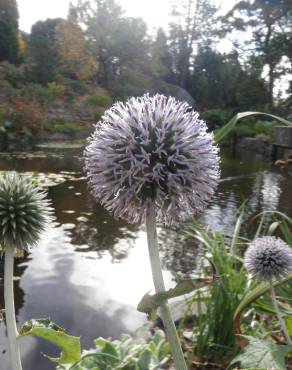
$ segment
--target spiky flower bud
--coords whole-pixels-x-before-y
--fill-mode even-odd
[[[260,281],[271,281],[272,278],[279,278],[284,276],[291,272],[292,272],[292,248],[279,238],[271,236],[266,236],[264,237],[256,238],[249,246],[245,253],[244,260],[244,264],[249,274],[256,277]]]
[[[40,234],[44,229],[51,216],[51,209],[49,206],[49,201],[45,198],[47,194],[38,187],[34,185],[29,177],[19,175],[15,173],[8,173],[0,176],[0,246],[4,249],[10,246],[14,246],[18,251],[28,250],[28,247],[36,244],[39,240]]]
[[[156,95],[151,97],[147,94],[142,97],[129,99],[126,103],[117,103],[107,110],[98,124],[94,133],[85,151],[85,166],[92,194],[106,209],[114,213],[115,217],[120,217],[132,222],[140,222],[144,219],[149,200],[154,201],[156,205],[158,220],[168,224],[184,220],[190,216],[203,210],[214,192],[219,178],[219,166],[218,149],[213,140],[213,135],[207,132],[207,126],[198,116],[187,103],[180,102],[171,97]]]

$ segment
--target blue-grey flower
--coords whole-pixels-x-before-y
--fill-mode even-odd
[[[245,253],[244,260],[244,264],[249,274],[256,277],[260,281],[271,281],[272,278],[279,278],[284,276],[291,272],[292,272],[292,248],[279,238],[271,236],[266,236],[264,237],[256,238],[249,246]]]
[[[31,178],[13,173],[8,173],[0,176],[0,246],[4,249],[9,246],[13,246],[19,250],[27,250],[29,246],[35,245],[38,241],[41,233],[45,228],[48,222],[51,218],[51,210],[49,202],[46,198],[46,193],[37,186],[33,184]]]
[[[144,219],[146,210],[150,200],[155,202],[158,220],[168,224],[184,220],[192,215],[202,211],[213,194],[218,182],[219,174],[219,166],[218,149],[214,142],[212,134],[207,132],[207,126],[192,109],[187,103],[180,102],[173,98],[160,95],[156,95],[152,97],[147,94],[138,98],[131,98],[125,103],[118,102],[105,112],[94,133],[90,139],[85,151],[85,167],[93,196],[108,210],[114,213],[115,217],[120,217],[132,222],[140,222]]]

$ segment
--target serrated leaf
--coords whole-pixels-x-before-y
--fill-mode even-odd
[[[275,370],[286,370],[285,361],[285,356],[287,353],[292,351],[292,345],[278,345],[269,340],[264,340],[256,338],[249,336],[244,337],[250,342],[244,349],[242,353],[235,357],[231,363],[232,364],[240,362],[241,366],[250,369],[260,368],[269,369],[273,368]]]
[[[61,349],[61,354],[59,358],[55,359],[50,359],[54,362],[56,362],[61,365],[71,365],[77,362],[81,359],[81,351],[80,338],[66,334],[65,330],[54,323],[48,318],[42,319],[32,320],[25,322],[20,331],[20,336],[36,336],[45,340],[55,345]]]

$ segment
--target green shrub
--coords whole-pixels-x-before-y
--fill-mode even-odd
[[[70,134],[76,133],[80,131],[80,127],[75,123],[66,121],[65,119],[61,118],[52,118],[47,124],[47,128],[52,131],[61,133]]]
[[[103,114],[98,111],[96,111],[93,113],[94,119],[95,121],[99,121],[101,119],[102,115]]]
[[[12,86],[10,82],[6,80],[1,80],[0,78],[0,91],[8,91],[12,90],[13,87]]]
[[[112,104],[112,100],[111,98],[106,91],[102,91],[104,92],[99,92],[98,94],[94,94],[88,97],[87,101],[89,105],[94,106],[108,107]]]
[[[206,122],[210,130],[213,130],[222,126],[225,124],[232,118],[233,114],[234,113],[229,110],[217,109],[211,109],[207,111],[206,111],[201,114],[201,118]]]
[[[65,91],[65,86],[64,86],[60,84],[55,83],[57,82],[50,82],[47,84],[49,92],[54,96],[60,96],[64,95]]]
[[[19,128],[14,122],[8,120],[4,121],[4,117],[1,111],[0,113],[0,137],[6,141],[6,142],[15,141],[25,144],[29,143],[32,139],[33,135],[30,129],[26,127]]]
[[[20,69],[14,65],[9,63],[9,62],[4,61],[0,63],[0,80],[5,80],[9,82],[13,87],[16,87],[23,82],[23,77],[22,73]]]
[[[231,137],[235,135],[241,137],[256,137],[260,138],[261,137],[270,142],[273,136],[274,128],[277,126],[279,126],[279,122],[275,121],[264,121],[252,119],[246,119],[240,124],[236,126],[231,134]]]
[[[64,87],[65,85],[65,93],[68,95],[73,95],[71,96],[78,95],[82,95],[86,93],[86,87],[83,82],[76,80],[68,78],[62,78],[59,83],[61,83]]]
[[[20,90],[20,95],[26,98],[27,99],[32,100],[36,102],[38,102],[42,104],[48,104],[53,98],[53,93],[46,87],[39,84],[38,84],[33,83],[22,86]]]
[[[9,81],[5,80],[0,80],[0,97],[6,99],[6,98],[10,98],[14,95],[15,91],[15,90]]]

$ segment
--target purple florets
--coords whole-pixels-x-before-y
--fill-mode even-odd
[[[90,139],[85,151],[85,166],[92,194],[106,209],[114,213],[115,217],[120,217],[132,222],[140,222],[144,219],[149,200],[154,201],[156,205],[158,219],[167,224],[184,220],[194,214],[202,211],[213,194],[217,186],[219,175],[219,166],[218,149],[213,140],[213,135],[207,132],[207,126],[190,107],[187,103],[180,102],[173,98],[160,95],[151,96],[145,95],[142,97],[129,99],[126,103],[117,103],[107,110],[98,124],[94,133]]]
[[[284,276],[291,272],[292,272],[292,248],[279,238],[268,236],[257,238],[249,245],[244,257],[244,264],[249,274],[253,275],[260,281],[269,281],[273,278],[279,278]]]

